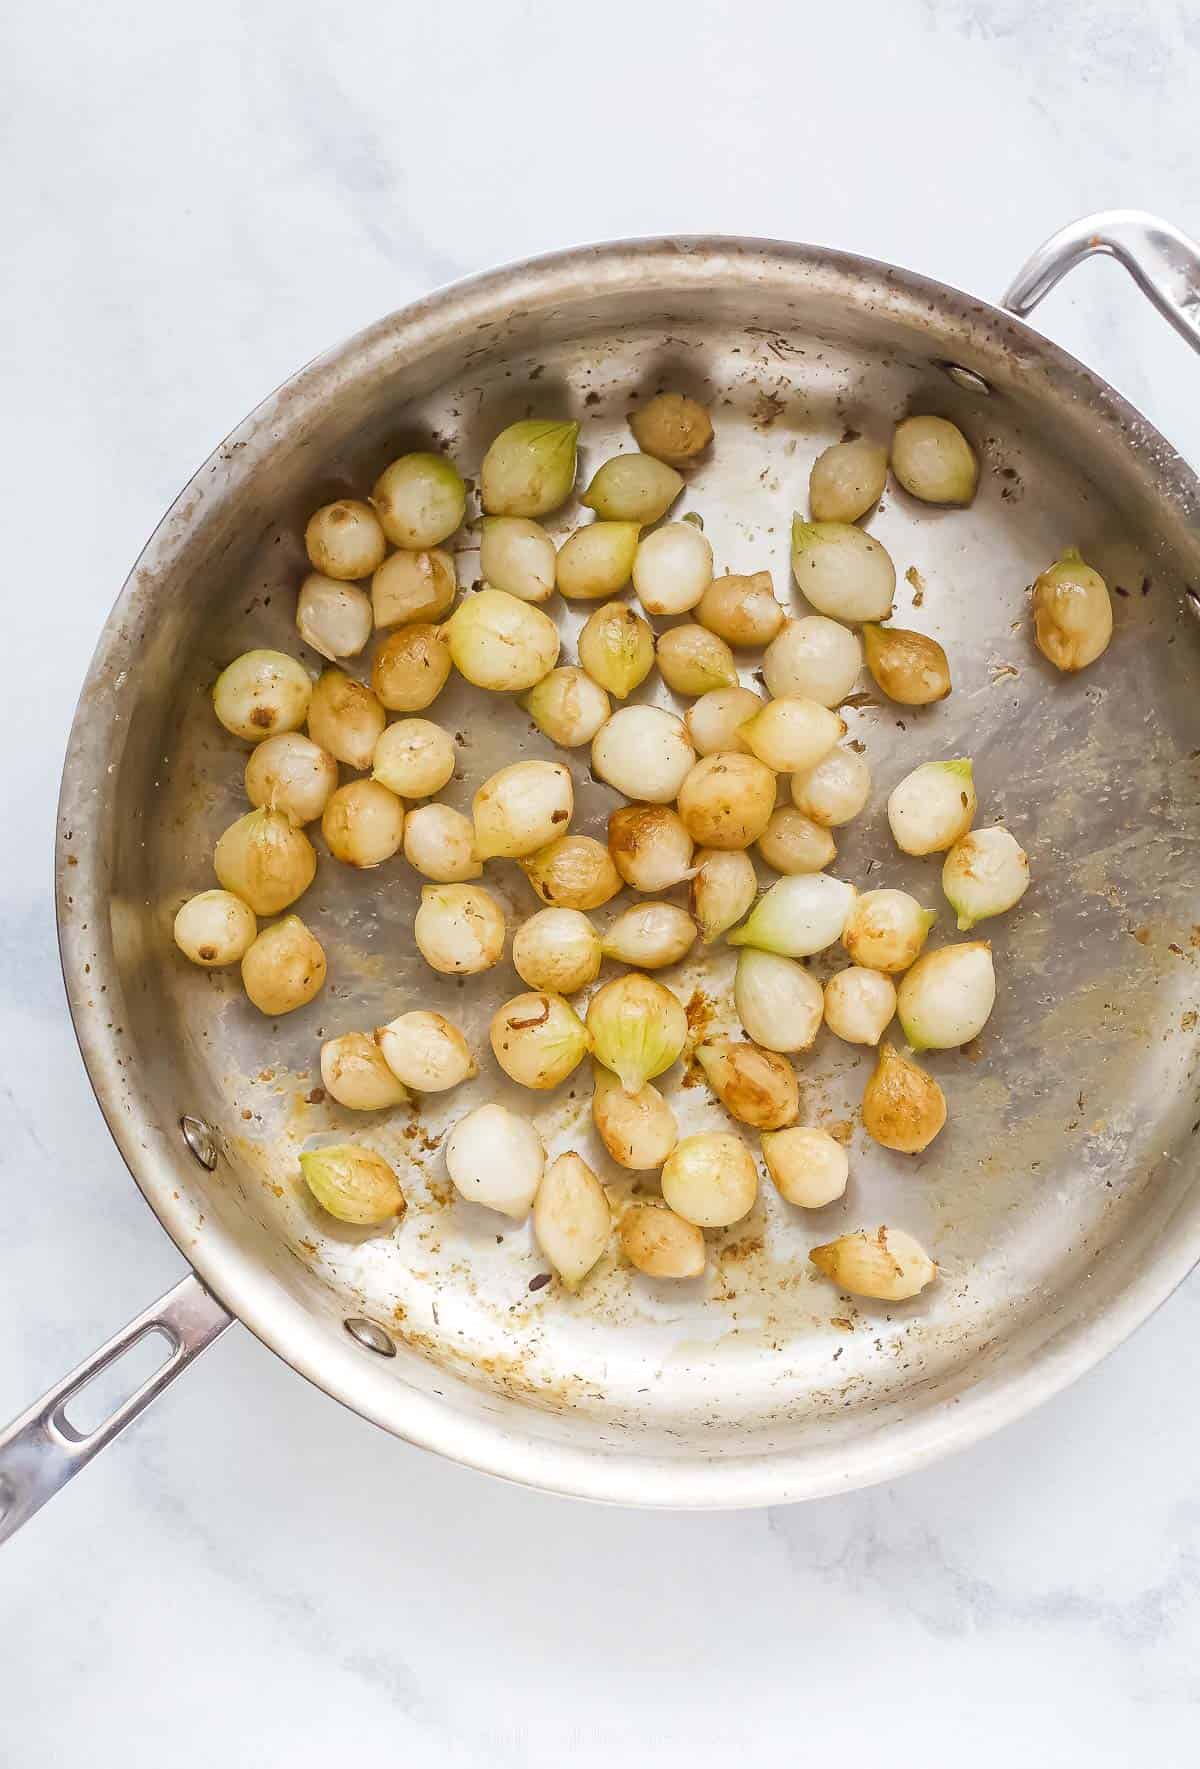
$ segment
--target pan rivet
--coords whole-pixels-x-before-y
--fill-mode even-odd
[[[396,1348],[389,1334],[376,1323],[363,1317],[351,1317],[344,1320],[344,1327],[351,1337],[364,1347],[384,1357],[395,1357]]]
[[[206,1121],[191,1115],[184,1115],[180,1120],[180,1126],[183,1137],[192,1154],[202,1166],[211,1171],[216,1168],[219,1156],[217,1141],[212,1129]]]
[[[941,361],[937,365],[954,383],[965,390],[985,396],[991,395],[992,388],[984,377],[960,364],[950,361]]]

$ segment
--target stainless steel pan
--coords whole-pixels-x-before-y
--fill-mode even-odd
[[[1200,484],[1167,443],[1105,383],[1018,320],[1087,251],[1117,255],[1182,333],[1200,347],[1200,252],[1148,216],[1095,216],[1049,241],[1014,284],[1006,311],[896,268],[811,247],[732,239],[649,240],[574,251],[477,278],[394,315],[301,372],[235,431],[188,485],[151,540],[107,622],[79,703],[64,772],[56,863],[63,968],[82,1053],[113,1134],[146,1200],[196,1271],[0,1437],[0,1537],[14,1529],[236,1317],[324,1390],[400,1436],[482,1469],[554,1491],[657,1506],[739,1506],[798,1499],[891,1477],[979,1437],[1050,1395],[1130,1333],[1200,1257],[1196,1083],[1200,997],[1200,629]],[[913,714],[868,701],[849,714],[876,776],[875,805],[919,759],[973,755],[985,818],[1005,817],[1033,855],[1035,883],[1018,912],[993,927],[1002,994],[980,1049],[933,1060],[952,1104],[950,1129],[915,1163],[855,1138],[849,1198],[803,1220],[765,1196],[751,1219],[715,1238],[706,1279],[657,1288],[610,1261],[577,1297],[531,1283],[543,1269],[529,1233],[453,1199],[436,1151],[447,1109],[355,1122],[315,1094],[319,1038],[438,1000],[483,1048],[490,1009],[517,984],[507,965],[458,989],[438,981],[410,951],[415,879],[399,861],[363,878],[325,860],[302,909],[330,951],[330,984],[314,1005],[272,1026],[246,1005],[234,978],[195,971],[173,951],[170,922],[181,898],[208,883],[214,835],[239,811],[243,755],[213,721],[207,692],[221,665],[252,643],[297,648],[292,615],[304,517],[332,494],[364,486],[399,448],[432,437],[470,465],[498,426],[530,411],[585,416],[589,462],[626,441],[630,399],[666,383],[712,402],[719,443],[688,489],[724,568],[787,571],[787,528],[815,452],[846,428],[928,409],[956,418],[982,451],[983,489],[970,511],[942,514],[890,490],[872,526],[906,571],[897,609],[946,643],[957,685],[947,704]],[[1117,636],[1105,659],[1079,679],[1056,678],[1029,644],[1026,585],[1066,544],[1078,544],[1117,590]],[[349,1128],[408,1167],[408,1219],[389,1237],[341,1231],[311,1208],[296,1175],[298,1148]],[[943,1279],[906,1307],[854,1305],[809,1272],[807,1247],[846,1226],[903,1221],[936,1251]],[[544,747],[516,707],[447,692],[437,710],[463,738],[459,803],[500,761]],[[97,1433],[75,1433],[64,1407],[89,1376],[151,1331],[168,1339],[170,1359]],[[867,1073],[863,1053],[828,1039],[802,1067],[806,1115],[816,1121],[852,1118]],[[836,869],[861,882],[866,870],[939,901],[936,872],[894,854],[876,809],[845,835]],[[549,1146],[580,1146],[616,1180],[590,1135],[586,1080],[535,1104]],[[703,1011],[721,1013],[728,964],[717,954],[671,979]],[[718,1121],[705,1089],[681,1089],[677,1104],[690,1124]],[[582,778],[582,826],[600,825],[612,795]],[[518,875],[496,872],[517,913],[533,906]],[[504,1093],[488,1063],[474,1097]]]

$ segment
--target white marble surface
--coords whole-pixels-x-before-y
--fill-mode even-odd
[[[0,879],[0,1416],[10,1414],[182,1271],[113,1152],[79,1066],[58,978],[48,874],[54,795],[72,704],[100,623],[146,533],[197,461],[262,394],[323,346],[442,280],[568,241],[653,231],[719,230],[824,239],[995,295],[1028,250],[1063,219],[1114,203],[1152,207],[1199,232],[1194,118],[1200,35],[1189,1],[871,0],[850,9],[613,0],[603,7],[502,4],[323,6],[306,1],[45,3],[11,11],[0,69],[5,260],[1,341],[7,687],[0,699],[8,849]],[[1054,1765],[1192,1764],[1200,1682],[1200,1417],[1193,1383],[1200,1285],[1194,1278],[1133,1342],[1049,1409],[952,1462],[886,1489],[775,1513],[675,1517],[590,1509],[502,1487],[392,1442],[325,1400],[238,1330],[4,1552],[0,1564],[0,1761],[20,1769],[390,1762],[437,1767],[725,1763],[739,1748],[788,1762],[865,1744],[889,1762]],[[1110,265],[1090,264],[1044,310],[1044,325],[1128,392],[1193,459],[1200,458],[1199,365]]]

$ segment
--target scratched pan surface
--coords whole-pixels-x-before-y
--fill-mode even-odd
[[[58,860],[65,966],[85,1056],[112,1128],[148,1200],[203,1277],[268,1343],[331,1393],[395,1432],[490,1470],[556,1490],[651,1504],[747,1504],[809,1495],[888,1476],[977,1436],[1042,1399],[1129,1331],[1196,1259],[1195,1086],[1200,975],[1198,626],[1185,584],[1199,580],[1188,469],[1105,386],[1008,316],[914,277],[807,248],[699,241],[583,251],[482,279],[392,318],[306,371],[249,419],[187,489],[150,545],[105,631],[72,738]],[[532,1117],[552,1154],[578,1147],[621,1200],[657,1188],[610,1163],[591,1129],[587,1065],[548,1096],[513,1088],[492,1061],[485,1031],[495,1006],[522,987],[509,963],[461,983],[431,973],[410,941],[420,881],[401,859],[359,875],[321,853],[317,880],[298,907],[328,950],[330,983],[311,1007],[271,1023],[246,1004],[235,975],[199,973],[173,951],[170,922],[183,897],[210,884],[214,838],[241,810],[245,749],[216,726],[208,694],[218,670],[245,647],[268,644],[304,656],[293,623],[304,517],[333,494],[365,494],[385,461],[413,444],[445,447],[470,476],[498,428],[530,412],[583,420],[581,479],[630,438],[625,414],[662,385],[694,392],[712,407],[717,439],[674,513],[700,512],[720,570],[769,569],[789,606],[788,531],[816,452],[851,428],[883,434],[907,410],[938,411],[963,424],[983,461],[979,496],[969,511],[936,512],[890,486],[868,525],[897,561],[897,620],[937,635],[950,655],[955,692],[942,706],[911,712],[862,693],[845,716],[874,773],[869,811],[840,837],[834,871],[862,886],[899,885],[941,912],[933,941],[955,937],[935,861],[908,860],[889,841],[883,807],[892,785],[921,760],[973,756],[983,824],[1004,820],[1030,853],[1034,884],[1015,913],[989,925],[999,982],[996,1010],[976,1047],[928,1059],[950,1102],[949,1126],[925,1155],[910,1160],[873,1146],[857,1118],[871,1055],[824,1034],[799,1067],[803,1118],[848,1134],[852,1174],[846,1198],[818,1213],[790,1210],[765,1183],[752,1215],[710,1239],[706,1275],[686,1284],[651,1283],[607,1255],[578,1295],[530,1282],[547,1270],[530,1230],[458,1200],[444,1172],[444,1132],[469,1107],[495,1097]],[[318,1095],[321,1039],[432,1005],[464,1026],[481,1063],[478,1081],[412,1111],[350,1115]],[[599,835],[618,798],[589,777],[587,752],[555,752],[514,703],[451,684],[432,711],[460,739],[461,771],[443,796],[464,809],[484,776],[521,756],[569,759],[577,786],[575,829]],[[1077,679],[1057,677],[1030,644],[1027,585],[1071,543],[1116,587],[1116,637],[1102,662]],[[842,1231],[886,1222],[910,1228],[939,1260],[940,1282],[907,1306],[854,1302],[814,1275],[806,1251]],[[350,1232],[314,1210],[297,1175],[300,1150],[353,1136],[400,1168],[410,1210],[391,1233]],[[730,954],[719,946],[663,974],[701,1026],[732,1027]],[[684,1067],[664,1084],[685,1131],[724,1123],[720,1106]],[[176,1129],[183,1112],[209,1118],[224,1148],[212,1175],[189,1158]],[[513,926],[538,905],[516,867],[487,868]],[[362,1315],[387,1328],[398,1354],[385,1361],[349,1339],[342,1322]],[[463,587],[479,578],[471,530],[454,543]],[[574,660],[579,614],[558,604],[566,660]],[[947,359],[985,375],[992,392],[948,377]],[[634,695],[684,710],[657,682]],[[561,538],[579,514],[572,503],[549,524]],[[758,656],[740,654],[743,681],[753,685]]]

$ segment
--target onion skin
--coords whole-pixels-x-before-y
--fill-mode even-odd
[[[898,704],[920,706],[931,704],[947,697],[951,691],[949,663],[945,651],[937,641],[918,632],[866,623],[862,629],[868,670],[882,692]]]
[[[795,1071],[784,1056],[751,1043],[718,1036],[700,1045],[695,1054],[711,1088],[731,1115],[743,1122],[759,1129],[776,1130],[794,1122],[799,1111],[799,1091]]]
[[[863,1124],[869,1135],[882,1146],[901,1153],[916,1154],[928,1147],[945,1125],[947,1114],[945,1097],[935,1079],[889,1044],[881,1044],[876,1067],[865,1089],[862,1107]]]
[[[323,986],[326,975],[326,958],[320,943],[298,916],[291,915],[264,929],[243,957],[241,971],[244,990],[252,1003],[264,1015],[275,1018],[308,1004]]]

